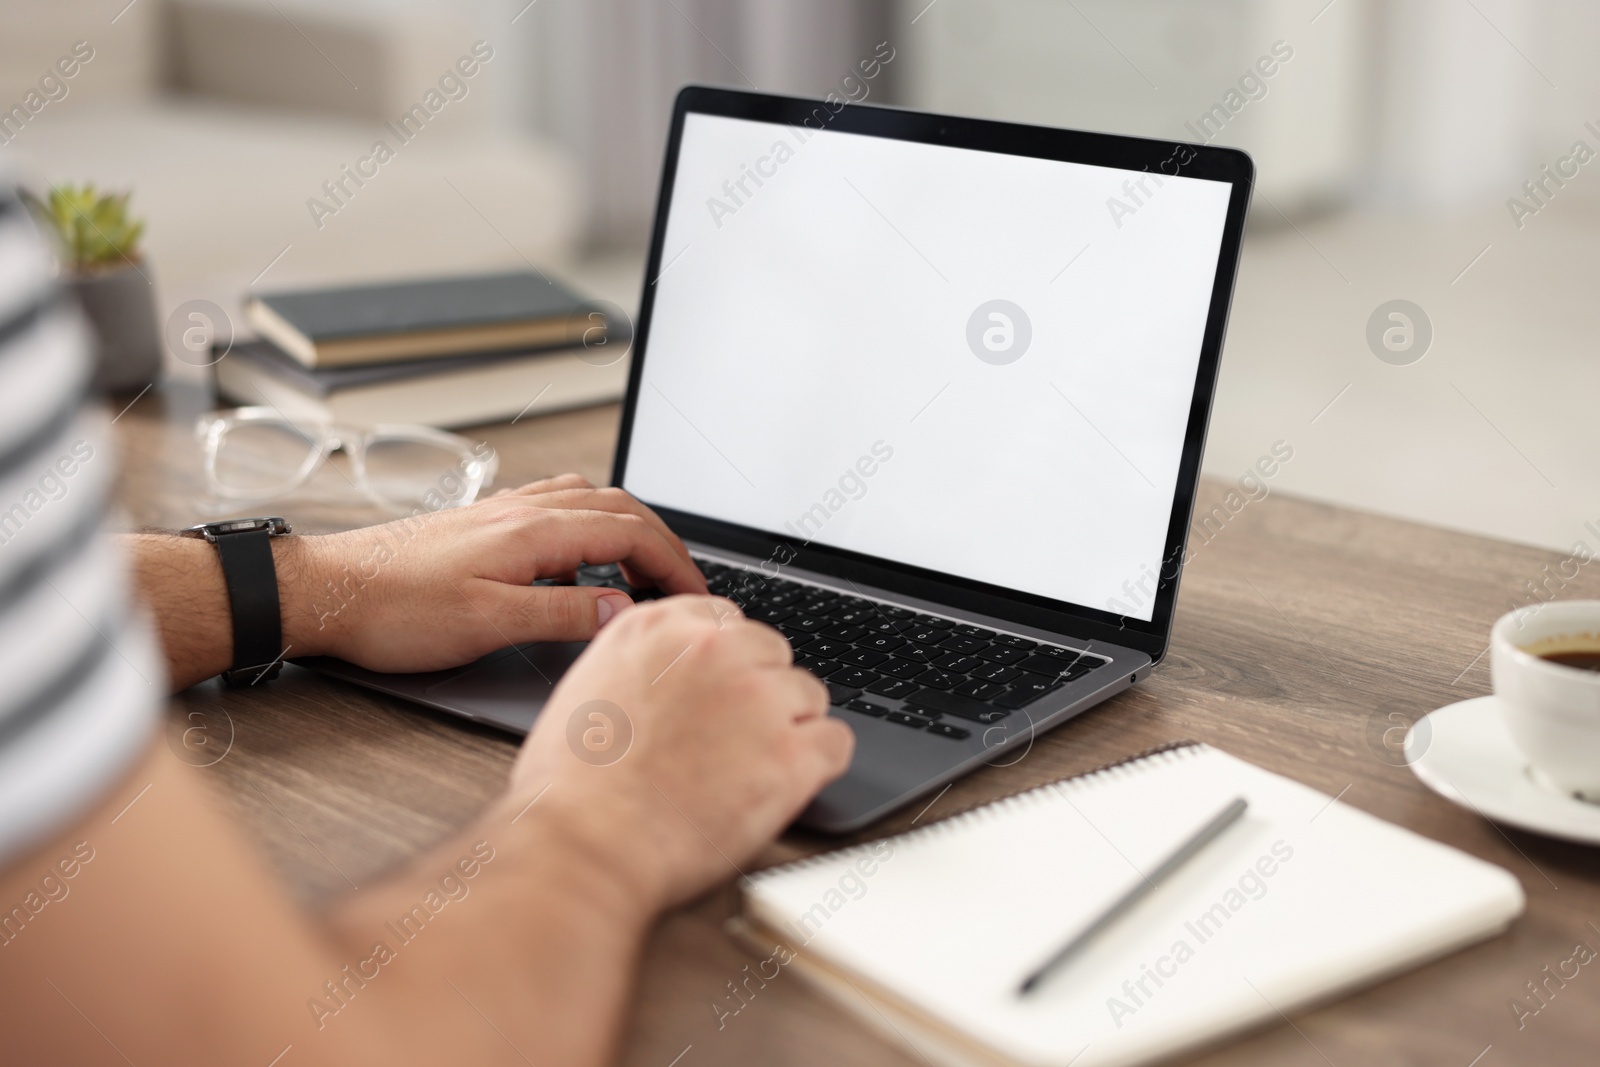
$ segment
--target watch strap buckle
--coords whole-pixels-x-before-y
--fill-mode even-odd
[[[281,657],[269,663],[227,670],[219,676],[228,687],[240,688],[252,686],[259,682],[276,680],[281,671],[284,662]]]

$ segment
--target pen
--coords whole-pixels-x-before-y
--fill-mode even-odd
[[[1179,867],[1243,815],[1248,805],[1244,797],[1236,797],[1161,861],[1151,874],[1143,877],[1131,890],[1113,902],[1083,930],[1078,933],[1024,979],[1018,990],[1018,997],[1028,994],[1065,961],[1132,907]]]

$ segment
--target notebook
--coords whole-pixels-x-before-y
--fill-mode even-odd
[[[231,402],[249,405],[270,404],[288,416],[366,427],[382,423],[412,423],[444,428],[454,428],[541,415],[620,399],[626,388],[629,361],[624,357],[606,364],[603,359],[626,349],[561,348],[325,368],[307,368],[266,341],[239,341],[213,367],[218,394]]]
[[[755,973],[769,980],[777,967],[801,973],[872,1027],[933,1063],[1112,1067],[1157,1059],[1281,1017],[1306,1004],[1445,954],[1503,930],[1524,907],[1521,886],[1509,872],[1338,802],[1333,798],[1204,744],[1183,743],[1014,796],[892,838],[762,871],[748,881],[737,931],[766,958]],[[1239,795],[1249,802],[1247,813],[1025,998],[1016,993],[1020,980],[1119,896],[1204,820]]]
[[[309,367],[326,367],[483,352],[576,344],[606,326],[604,312],[572,291],[535,270],[272,293],[249,298],[245,316],[258,332]]]

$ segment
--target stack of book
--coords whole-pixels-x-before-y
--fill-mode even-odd
[[[529,271],[397,283],[262,294],[247,301],[244,314],[261,339],[236,343],[214,366],[218,394],[236,404],[277,406],[286,416],[364,425],[408,422],[450,429],[616,400],[626,388],[628,327],[619,317],[537,272]]]

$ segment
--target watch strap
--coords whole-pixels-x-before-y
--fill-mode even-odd
[[[222,677],[231,684],[250,684],[275,677],[281,667],[282,645],[281,605],[271,544],[272,534],[267,528],[216,534],[212,539],[219,556],[230,601],[233,629],[233,667]]]

